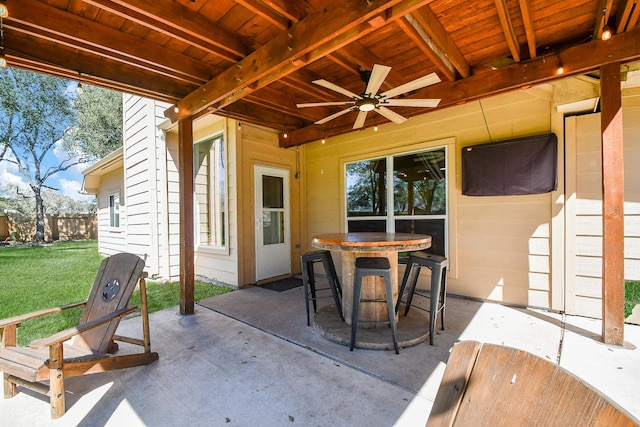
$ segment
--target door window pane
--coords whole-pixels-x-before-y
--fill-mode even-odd
[[[280,211],[263,211],[263,244],[267,245],[284,243],[284,213]]]
[[[283,182],[283,178],[265,175],[262,176],[263,193],[263,208],[284,208]]]

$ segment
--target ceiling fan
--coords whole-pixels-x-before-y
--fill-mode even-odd
[[[344,105],[349,107],[315,122],[318,126],[352,111],[359,112],[354,124],[353,129],[363,128],[368,111],[374,111],[397,124],[402,123],[408,119],[386,107],[396,106],[407,107],[436,107],[441,99],[395,99],[394,97],[437,83],[441,81],[436,73],[431,73],[395,88],[379,94],[377,93],[391,69],[391,67],[375,64],[370,73],[362,72],[362,78],[367,84],[363,93],[358,95],[346,89],[322,79],[313,81],[317,85],[327,88],[351,98],[347,101],[308,103],[297,104],[298,108],[326,106],[335,106]]]

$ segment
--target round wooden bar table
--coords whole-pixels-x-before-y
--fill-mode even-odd
[[[354,232],[350,233],[338,233],[313,236],[312,245],[317,248],[341,252],[342,266],[342,308],[346,323],[351,324],[351,317],[353,301],[353,293],[355,261],[356,257],[385,257],[389,259],[392,271],[392,284],[394,301],[397,301],[398,293],[398,252],[419,250],[429,248],[431,244],[431,236],[427,235],[407,233]],[[381,303],[362,302],[359,311],[359,319],[367,321],[358,325],[373,327],[380,325],[386,325],[389,319],[386,305]],[[361,299],[373,299],[384,300],[385,296],[383,281],[378,277],[365,277],[363,282]]]

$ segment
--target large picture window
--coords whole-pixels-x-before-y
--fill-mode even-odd
[[[446,147],[440,147],[435,149],[346,163],[346,180],[347,231],[351,232],[366,231],[428,234],[432,236],[432,246],[427,251],[435,254],[446,255],[447,205]]]
[[[196,227],[199,245],[222,249],[227,249],[227,202],[226,153],[223,135],[219,135],[194,144],[194,186],[196,209]]]

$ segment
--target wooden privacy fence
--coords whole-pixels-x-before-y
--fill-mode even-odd
[[[78,240],[97,239],[97,218],[96,214],[80,214],[76,215],[45,215],[45,241],[68,240]],[[17,213],[11,213],[7,214],[0,214],[0,241],[31,241],[35,240],[35,236],[36,228],[34,215],[25,215]]]

